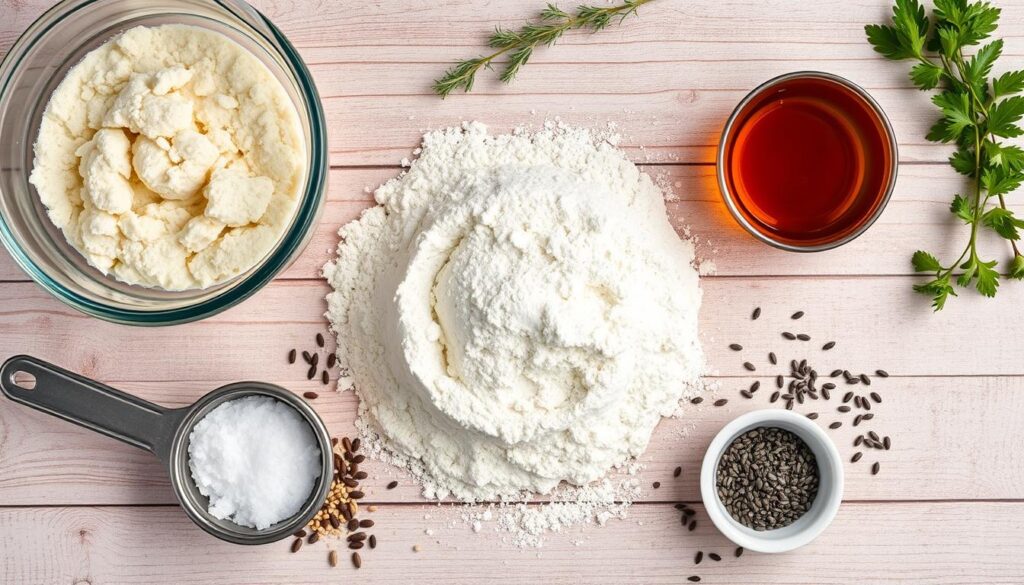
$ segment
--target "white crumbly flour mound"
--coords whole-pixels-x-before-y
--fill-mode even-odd
[[[608,509],[621,504],[614,491],[584,488],[643,452],[659,419],[676,411],[680,399],[694,394],[704,365],[697,330],[701,296],[691,243],[678,237],[667,218],[661,190],[611,143],[584,130],[549,124],[540,132],[493,136],[479,123],[427,133],[418,157],[407,172],[376,190],[377,206],[341,229],[337,260],[324,268],[334,292],[328,296],[329,318],[337,335],[343,387],[353,385],[360,398],[360,425],[372,450],[418,475],[426,496],[473,502],[488,500],[514,501],[529,492],[544,494],[565,483],[556,498],[562,507],[576,498],[583,504],[576,512],[562,509],[548,520],[601,519],[595,501]],[[635,480],[622,482],[618,497],[627,498],[637,488]]]

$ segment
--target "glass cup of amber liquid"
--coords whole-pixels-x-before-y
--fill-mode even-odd
[[[859,86],[841,77],[823,72],[795,72],[776,77],[756,88],[740,102],[726,123],[718,150],[717,171],[720,189],[730,213],[746,230],[761,241],[782,249],[805,252],[831,249],[857,238],[880,216],[890,197],[896,180],[898,157],[895,137],[889,121],[875,100]]]

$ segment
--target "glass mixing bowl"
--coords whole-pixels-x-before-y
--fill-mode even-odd
[[[268,19],[242,0],[64,0],[42,15],[15,43],[0,64],[0,239],[17,262],[35,282],[66,304],[95,317],[131,325],[167,325],[198,320],[227,309],[255,293],[289,265],[307,245],[324,203],[328,165],[324,114],[312,77],[293,46]],[[206,289],[174,292],[126,285],[90,266],[50,221],[33,187],[28,182],[33,160],[33,145],[50,95],[68,71],[90,51],[120,32],[139,25],[157,25],[174,23],[197,26],[221,33],[241,45],[263,62],[279,80],[296,107],[306,143],[307,172],[292,222],[266,257],[238,277]]]

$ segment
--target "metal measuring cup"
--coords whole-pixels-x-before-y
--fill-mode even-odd
[[[261,382],[240,382],[223,386],[205,395],[192,405],[177,409],[168,409],[29,356],[14,356],[0,366],[0,389],[9,399],[154,453],[167,466],[175,495],[189,517],[205,531],[223,540],[239,544],[264,544],[280,540],[304,528],[320,508],[330,489],[333,472],[333,454],[329,433],[319,416],[306,402],[279,386]],[[225,519],[217,519],[208,512],[208,498],[200,493],[192,478],[188,462],[188,448],[192,428],[211,410],[230,400],[255,395],[269,396],[294,408],[311,427],[321,452],[321,473],[307,501],[296,515],[262,530],[241,526]],[[34,387],[22,380],[34,378]]]

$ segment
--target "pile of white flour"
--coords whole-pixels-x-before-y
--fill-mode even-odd
[[[418,158],[407,172],[376,190],[377,206],[341,229],[337,260],[324,268],[334,292],[328,296],[329,318],[337,335],[343,388],[352,384],[360,397],[360,423],[371,447],[418,476],[428,497],[475,501],[520,499],[525,492],[548,493],[561,483],[588,485],[643,452],[659,419],[674,413],[681,398],[694,394],[704,364],[697,331],[701,296],[691,243],[679,238],[668,222],[660,189],[613,145],[584,130],[552,125],[538,132],[493,136],[479,123],[427,133]]]

